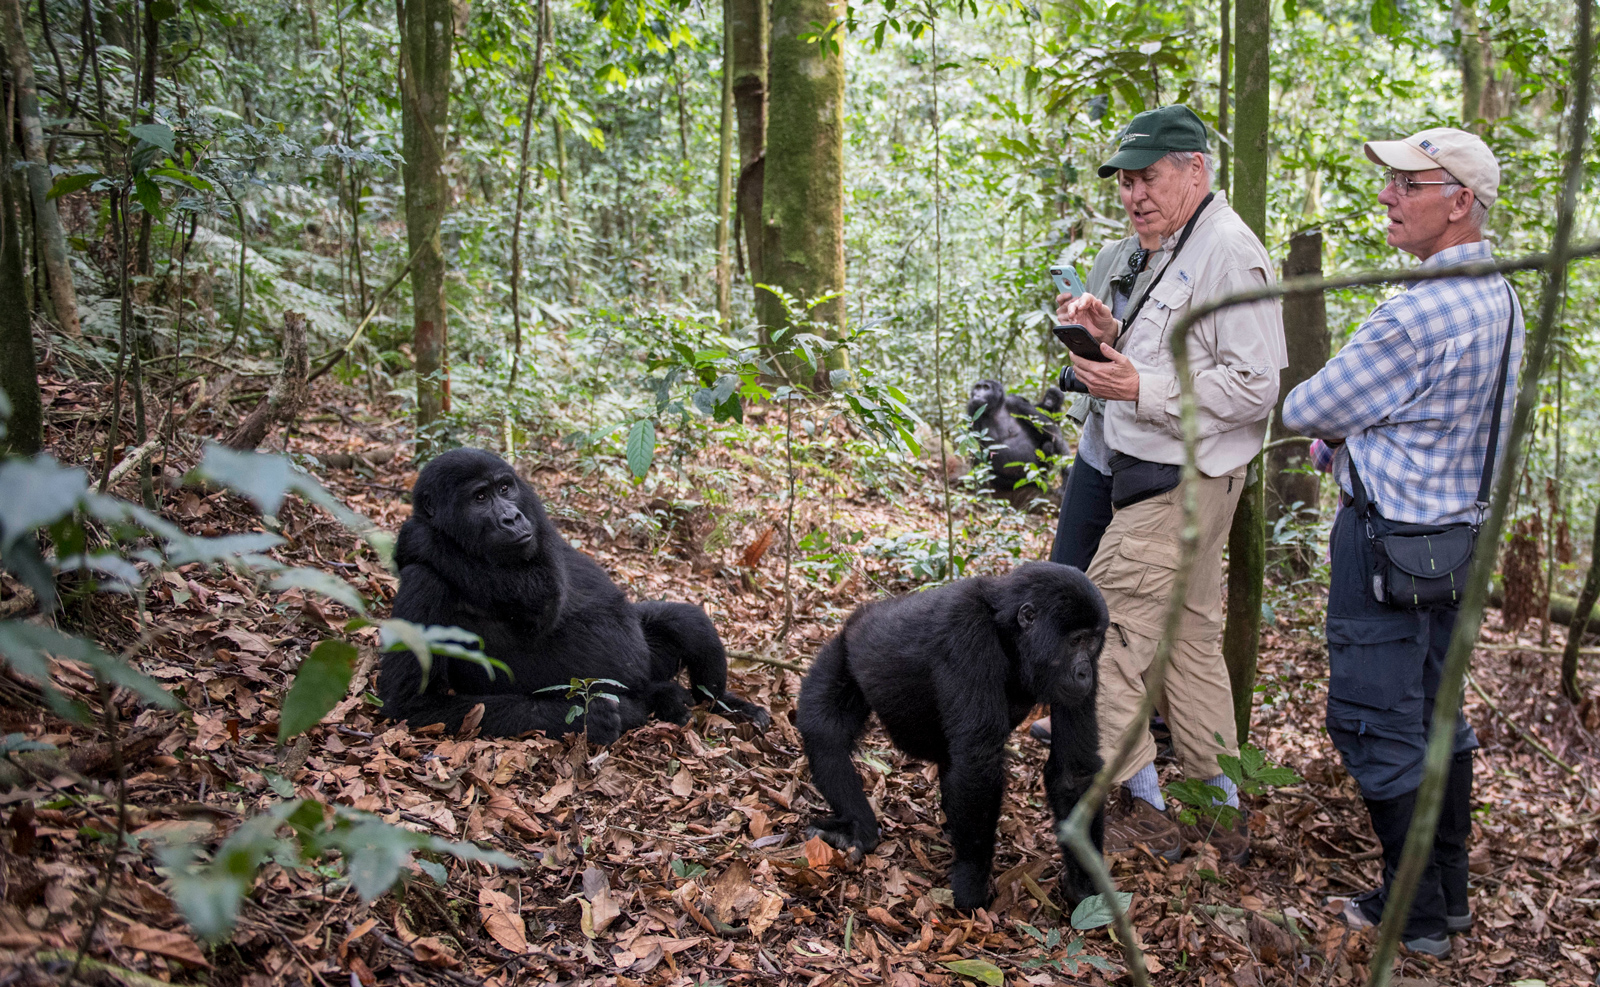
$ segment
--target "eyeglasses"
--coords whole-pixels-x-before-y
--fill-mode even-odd
[[[1453,180],[1433,181],[1417,181],[1411,178],[1405,173],[1390,169],[1385,171],[1385,187],[1394,187],[1399,195],[1406,197],[1412,195],[1420,188],[1424,186],[1460,186],[1459,182]]]

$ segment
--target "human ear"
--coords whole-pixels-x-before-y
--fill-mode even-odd
[[[1476,200],[1476,195],[1471,189],[1461,188],[1454,193],[1452,207],[1448,217],[1451,222],[1457,222],[1463,220],[1469,215]]]

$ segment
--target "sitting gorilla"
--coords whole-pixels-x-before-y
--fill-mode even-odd
[[[1056,820],[1064,821],[1099,770],[1095,674],[1109,619],[1101,594],[1078,569],[1053,563],[1030,561],[1006,576],[969,578],[935,589],[867,604],[857,609],[820,651],[802,685],[797,717],[814,782],[836,814],[815,820],[809,832],[857,858],[879,845],[879,828],[850,755],[870,713],[875,712],[894,744],[911,756],[939,765],[942,803],[955,858],[949,877],[956,907],[967,911],[990,900],[990,869],[1006,774],[1005,746],[1008,735],[1041,700],[1051,704],[1053,739],[1045,771],[1045,788]],[[1061,892],[1073,904],[1094,893],[1087,874],[1065,846]],[[1103,813],[1097,812],[1090,831],[1096,848],[1102,847]]]
[[[484,653],[506,664],[513,677],[488,672],[475,663],[435,654],[426,683],[416,657],[408,651],[384,653],[379,688],[386,717],[419,726],[441,721],[452,732],[477,703],[485,705],[480,731],[487,736],[517,736],[535,729],[553,734],[583,731],[595,742],[608,743],[653,716],[686,723],[690,704],[709,697],[719,712],[768,726],[768,712],[726,691],[726,652],[709,617],[696,605],[666,602],[631,603],[597,563],[568,544],[548,518],[538,496],[501,458],[480,449],[455,449],[436,458],[421,472],[413,492],[413,514],[401,528],[396,549],[401,584],[393,606],[394,616],[421,625],[457,626],[482,636]],[[575,701],[545,687],[567,685],[573,677],[615,679],[624,687],[600,686],[601,691],[620,693],[619,702],[594,700],[586,715],[567,720]],[[694,695],[677,683],[682,668],[688,669]]]
[[[985,456],[995,477],[995,495],[1010,499],[1027,474],[1026,464],[1038,462],[1040,455],[1066,456],[1068,450],[1056,421],[1042,411],[1059,414],[1064,398],[1057,388],[1049,386],[1037,407],[1022,396],[1008,395],[1000,381],[985,378],[972,385],[967,412],[972,419],[971,431],[985,438]],[[1035,484],[1023,487],[1029,497],[1038,492]]]

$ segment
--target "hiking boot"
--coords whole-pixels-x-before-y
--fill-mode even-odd
[[[1447,914],[1446,918],[1447,930],[1452,934],[1465,934],[1471,930],[1474,919],[1473,913],[1469,909],[1466,913],[1458,915]]]
[[[1104,854],[1109,855],[1140,849],[1170,862],[1178,862],[1182,853],[1182,837],[1178,826],[1165,814],[1143,799],[1133,796],[1125,786],[1119,786],[1108,804],[1104,824]]]
[[[1209,843],[1216,851],[1220,859],[1242,866],[1250,859],[1250,845],[1246,810],[1239,808],[1230,826],[1224,826],[1217,819],[1199,817],[1193,825],[1180,825],[1180,833],[1185,844],[1194,845]]]
[[[1047,746],[1051,744],[1051,720],[1048,715],[1031,724],[1028,730],[1029,735],[1036,740]]]
[[[1353,929],[1375,928],[1381,922],[1384,900],[1382,889],[1375,889],[1356,896],[1347,901],[1342,912],[1343,920]],[[1450,935],[1452,928],[1442,936],[1419,937],[1401,941],[1405,949],[1439,959],[1449,958],[1452,950]],[[1471,914],[1465,917],[1470,925]],[[1447,924],[1453,924],[1453,920],[1447,918]]]

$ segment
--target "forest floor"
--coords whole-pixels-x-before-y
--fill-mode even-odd
[[[247,985],[596,983],[953,984],[973,982],[983,960],[1010,985],[1124,983],[1122,953],[1107,928],[1073,932],[1052,894],[1058,862],[1040,778],[1046,750],[1017,731],[996,857],[997,898],[990,908],[965,916],[949,908],[935,769],[899,756],[876,728],[863,742],[863,770],[883,821],[884,843],[857,866],[802,834],[823,803],[809,782],[792,714],[801,676],[769,664],[735,661],[734,689],[772,709],[774,724],[764,735],[700,711],[691,725],[650,724],[602,750],[575,739],[495,740],[400,729],[382,720],[370,695],[371,630],[353,635],[366,657],[347,702],[299,743],[276,745],[277,712],[294,669],[317,640],[342,634],[343,610],[297,590],[271,592],[236,573],[195,568],[161,577],[146,602],[156,635],[137,655],[145,672],[182,689],[187,709],[174,713],[124,703],[120,742],[54,717],[25,682],[0,675],[0,729],[59,745],[68,756],[58,771],[1,775],[0,984],[56,983],[83,939],[106,881],[120,757],[133,847],[115,856],[84,982]],[[1241,868],[1192,851],[1177,865],[1124,857],[1114,864],[1157,985],[1351,985],[1364,981],[1371,933],[1348,934],[1331,902],[1378,881],[1377,849],[1358,795],[1321,728],[1327,676],[1317,594],[1272,588],[1277,624],[1264,630],[1254,741],[1305,782],[1248,798],[1254,857]],[[1466,711],[1480,739],[1472,852],[1474,927],[1445,963],[1407,956],[1398,965],[1403,984],[1593,985],[1600,962],[1600,738],[1600,709],[1572,707],[1558,695],[1556,657],[1537,651],[1538,627],[1509,633],[1489,614]],[[520,464],[565,533],[635,595],[703,603],[735,653],[805,663],[851,608],[905,573],[891,560],[854,551],[844,565],[794,567],[792,626],[784,643],[783,430],[769,425],[745,449],[714,444],[657,467],[719,493],[689,505],[641,492],[549,439]],[[298,795],[369,810],[403,826],[496,848],[526,863],[516,872],[447,860],[448,880],[440,886],[416,867],[404,886],[364,904],[337,869],[264,867],[228,943],[202,948],[176,911],[155,850],[167,839],[212,846],[291,787]],[[324,381],[287,449],[323,457],[320,478],[348,504],[392,532],[410,511],[402,499],[414,480],[399,410]],[[847,471],[812,462],[794,536],[847,545],[866,533],[943,532],[934,469],[868,490]],[[335,572],[383,607],[397,581],[335,521],[300,502],[282,510],[282,560]],[[95,463],[100,387],[47,380],[51,451],[64,463]],[[260,530],[260,516],[233,494],[168,489],[163,513],[196,533]],[[103,595],[74,619],[114,654],[138,639],[134,606]],[[1012,531],[1025,558],[1046,554],[1046,517],[967,505],[961,522]],[[96,688],[80,665],[55,663],[58,685],[93,701]],[[196,462],[199,439],[180,438],[169,476]],[[227,422],[208,417],[199,431],[223,435]],[[1600,670],[1587,658],[1583,674],[1592,689]],[[0,606],[19,600],[8,579]]]

